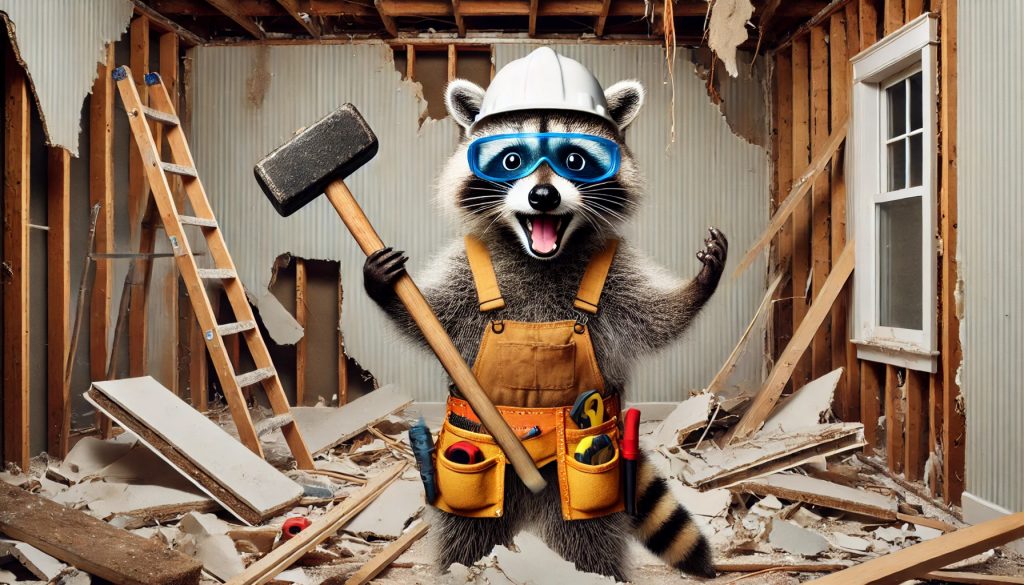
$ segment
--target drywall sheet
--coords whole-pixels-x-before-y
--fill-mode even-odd
[[[78,156],[78,137],[81,127],[80,115],[83,101],[91,91],[97,74],[97,63],[103,58],[103,49],[107,43],[117,41],[126,29],[133,13],[133,4],[128,0],[78,0],[71,2],[64,0],[0,0],[0,11],[6,15],[6,23],[19,59],[27,69],[49,144],[68,149],[74,156]]]
[[[264,305],[277,302],[267,291],[276,257],[287,252],[299,257],[341,260],[345,291],[343,315],[347,352],[384,382],[398,384],[418,400],[440,400],[447,394],[443,371],[432,356],[408,350],[392,326],[362,290],[363,257],[328,202],[321,198],[287,219],[278,216],[257,185],[251,170],[257,160],[290,138],[296,129],[309,125],[347,101],[355,104],[377,134],[381,148],[376,157],[346,181],[385,242],[410,252],[410,272],[415,276],[457,233],[433,203],[433,184],[444,161],[454,151],[459,134],[452,120],[419,122],[426,104],[418,98],[415,85],[402,81],[392,62],[391,50],[381,43],[325,46],[201,47],[192,49],[194,80],[193,149],[200,172],[246,287],[264,315]],[[711,224],[727,232],[734,255],[746,248],[768,220],[768,158],[765,150],[732,133],[717,107],[710,102],[687,54],[680,49],[675,70],[676,143],[669,145],[670,95],[663,55],[657,46],[558,45],[556,49],[589,65],[604,85],[635,76],[648,87],[648,104],[627,138],[648,176],[648,197],[627,236],[678,275],[695,276],[700,266],[694,256]],[[686,338],[688,342],[639,367],[631,395],[632,400],[681,400],[690,389],[706,386],[743,331],[764,292],[763,262],[736,281],[724,279],[719,292]],[[266,325],[278,343],[292,343],[299,337],[292,319],[275,318]],[[536,44],[496,46],[497,66],[536,48]],[[761,355],[739,371],[760,384]],[[749,82],[749,99],[764,102],[760,82]]]

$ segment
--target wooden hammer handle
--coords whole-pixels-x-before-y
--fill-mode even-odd
[[[545,487],[546,483],[526,449],[486,395],[413,280],[406,272],[394,284],[395,292],[422,333],[427,342],[477,416],[504,452],[522,481],[533,493],[538,493]],[[326,195],[364,253],[368,255],[383,248],[384,244],[370,223],[347,187],[342,181],[334,181],[326,187]]]

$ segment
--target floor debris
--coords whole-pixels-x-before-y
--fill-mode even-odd
[[[366,430],[366,428],[386,419],[390,415],[404,408],[412,403],[412,398],[402,392],[395,386],[384,386],[341,407],[297,407],[291,409],[297,423],[310,450],[314,455],[347,441]]]

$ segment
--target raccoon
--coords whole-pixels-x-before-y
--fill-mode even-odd
[[[436,186],[437,202],[462,230],[486,243],[507,304],[502,319],[531,322],[566,320],[587,261],[612,238],[621,239],[620,229],[640,205],[644,181],[623,134],[643,106],[644,90],[639,81],[621,81],[604,91],[611,120],[579,112],[559,110],[530,110],[497,114],[476,122],[485,91],[466,80],[453,80],[445,90],[449,115],[465,129],[465,137],[442,171]],[[685,508],[673,498],[665,480],[641,455],[635,516],[619,513],[595,519],[564,521],[561,515],[555,463],[541,468],[549,487],[540,494],[531,494],[514,473],[507,470],[504,517],[479,519],[433,511],[439,565],[442,571],[453,563],[472,564],[500,544],[507,546],[521,529],[534,531],[562,556],[582,570],[628,580],[628,539],[633,536],[669,565],[695,576],[715,577],[711,548]],[[716,228],[711,228],[696,256],[701,266],[695,278],[686,282],[672,276],[622,240],[602,293],[600,312],[589,321],[597,360],[608,390],[625,394],[632,368],[640,358],[677,340],[715,291],[727,257],[728,239]],[[522,132],[585,134],[614,142],[621,154],[616,174],[604,181],[584,183],[563,178],[544,162],[529,175],[509,183],[482,179],[471,170],[466,158],[470,143],[482,137]],[[417,279],[425,296],[467,363],[473,363],[489,316],[479,311],[474,283],[461,238],[446,248]],[[387,248],[368,257],[364,266],[365,290],[404,332],[421,343],[425,342],[391,288],[408,260],[403,252]]]

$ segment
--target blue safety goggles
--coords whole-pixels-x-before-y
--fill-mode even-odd
[[[616,142],[599,136],[577,133],[517,133],[482,137],[472,142],[468,150],[468,160],[471,171],[478,177],[497,182],[506,182],[521,179],[533,173],[545,161],[558,175],[571,181],[589,183],[603,181],[615,175],[619,169],[620,159],[620,149]]]

